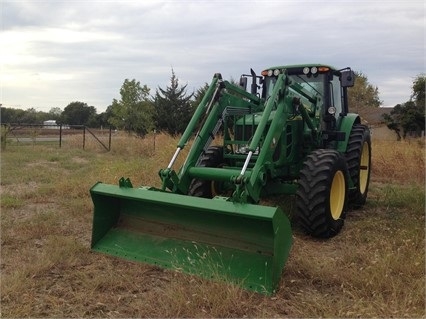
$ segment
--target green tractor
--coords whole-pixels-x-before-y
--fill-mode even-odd
[[[371,164],[371,142],[370,133],[357,114],[349,113],[347,88],[354,85],[355,75],[350,68],[339,70],[327,65],[310,64],[272,67],[262,71],[261,77],[251,70],[251,74],[242,76],[238,85],[223,80],[220,74],[215,74],[205,95],[185,130],[167,167],[159,171],[162,188],[145,186],[134,188],[130,180],[122,178],[118,186],[97,183],[90,190],[94,206],[92,249],[126,259],[179,270],[213,279],[218,278],[235,282],[248,289],[272,294],[278,287],[282,271],[291,249],[292,234],[287,207],[261,206],[261,199],[280,194],[295,195],[297,221],[307,234],[321,238],[329,238],[339,233],[343,226],[348,207],[358,208],[365,204],[368,192]],[[173,167],[181,152],[189,143],[190,147],[184,164],[176,171]],[[247,93],[247,84],[251,77],[251,89]]]

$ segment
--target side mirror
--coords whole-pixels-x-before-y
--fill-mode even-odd
[[[355,82],[355,75],[354,71],[350,70],[346,70],[341,72],[341,79],[340,77],[342,87],[353,87]]]
[[[247,77],[242,76],[240,77],[239,86],[245,90],[247,89],[247,84],[248,82]]]

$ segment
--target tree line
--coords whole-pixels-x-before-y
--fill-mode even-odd
[[[180,85],[178,78],[172,69],[170,85],[165,88],[158,87],[154,95],[150,94],[151,89],[135,79],[125,79],[120,89],[120,99],[114,99],[104,112],[98,114],[95,107],[79,101],[72,102],[65,107],[63,111],[57,107],[52,108],[49,112],[38,111],[32,107],[26,110],[20,109],[1,107],[1,123],[28,124],[40,124],[48,120],[56,120],[56,124],[77,125],[83,125],[94,128],[110,127],[143,136],[155,129],[173,135],[182,134],[192,115],[208,88],[208,83],[193,93],[187,93],[187,85]]]
[[[426,74],[420,74],[414,79],[412,87],[412,93],[410,98],[406,103],[398,104],[391,110],[390,114],[384,114],[383,118],[388,128],[395,132],[398,140],[405,139],[408,134],[416,137],[423,136],[425,129],[425,109],[426,103],[425,99],[426,79]]]
[[[154,130],[165,132],[172,135],[182,134],[195,109],[201,101],[208,87],[207,83],[194,92],[187,93],[187,85],[180,85],[178,78],[172,68],[170,83],[166,88],[158,87],[152,96],[151,90],[147,85],[143,85],[135,79],[125,79],[120,89],[120,99],[114,99],[104,112],[98,114],[95,107],[79,101],[72,102],[65,107],[63,111],[58,107],[54,107],[48,112],[37,111],[33,108],[25,110],[1,107],[1,123],[41,124],[47,120],[56,120],[58,124],[77,125],[84,125],[95,128],[112,126],[113,128],[143,136]],[[413,82],[413,90],[410,100],[404,103],[396,105],[390,114],[384,116],[383,120],[391,130],[395,131],[399,137],[404,137],[409,133],[420,134],[425,128],[425,74],[419,74]],[[360,72],[356,72],[357,78],[354,87],[349,89],[349,105],[352,112],[363,114],[370,110],[378,108],[382,103],[379,97],[379,91],[377,87],[369,83],[367,76]]]

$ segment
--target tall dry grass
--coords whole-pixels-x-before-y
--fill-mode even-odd
[[[157,268],[148,265],[133,263],[90,252],[90,242],[93,208],[88,190],[97,181],[115,184],[121,176],[130,177],[134,185],[159,186],[158,170],[167,166],[175,150],[178,139],[162,134],[154,136],[149,136],[144,139],[118,134],[113,137],[111,153],[104,151],[94,140],[87,138],[85,151],[81,149],[80,139],[70,140],[62,147],[37,145],[11,146],[1,153],[1,316],[8,317],[250,317],[425,317],[425,248],[424,141],[392,142],[373,140],[373,168],[368,202],[364,208],[349,213],[342,233],[328,241],[313,240],[294,229],[294,243],[289,260],[285,267],[277,294],[269,297],[245,291],[235,286]],[[290,206],[288,200],[280,198],[275,202],[284,206]],[[174,167],[178,168],[185,158],[182,153]]]
[[[372,175],[375,181],[386,183],[411,184],[413,183],[422,185],[425,181],[425,143],[424,139],[410,139],[403,141],[373,140],[373,148],[372,152],[373,166]]]

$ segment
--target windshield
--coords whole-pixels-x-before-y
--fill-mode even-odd
[[[293,85],[296,83],[304,90],[311,95],[319,95],[323,98],[324,92],[324,74],[320,74],[316,76],[309,76],[302,74],[296,74],[292,75],[288,75]],[[275,84],[278,78],[274,76],[268,76],[264,78],[263,89],[263,97],[267,99],[271,96]]]

